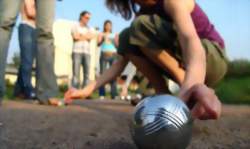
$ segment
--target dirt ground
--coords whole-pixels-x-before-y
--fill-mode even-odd
[[[131,139],[129,131],[129,123],[133,107],[128,103],[120,101],[83,101],[77,102],[70,106],[57,108],[53,107],[35,105],[30,103],[13,101],[4,102],[3,106],[0,109],[0,149],[136,149],[136,148]],[[192,141],[188,149],[250,149],[250,106],[232,106],[224,105],[223,110],[223,115],[221,119],[217,121],[196,121],[193,130],[193,136]]]

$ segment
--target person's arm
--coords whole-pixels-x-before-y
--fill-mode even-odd
[[[92,30],[91,30],[85,34],[81,34],[77,31],[77,27],[75,25],[72,29],[72,37],[74,41],[86,41],[87,40],[88,41],[96,37],[96,35],[94,31]]]
[[[206,65],[206,55],[205,51],[202,46],[200,39],[197,34],[191,16],[191,12],[185,3],[188,1],[180,0],[164,0],[164,6],[167,12],[172,18],[175,24],[178,34],[179,41],[181,45],[182,49],[183,56],[185,64],[185,75],[184,82],[182,82],[181,89],[179,95],[180,98],[185,101],[191,110],[192,116],[195,119],[207,120],[208,119],[218,119],[221,114],[221,104],[213,89],[210,88],[205,85]]]
[[[88,40],[88,41],[94,38],[94,36],[95,35],[91,34],[86,33],[88,34],[82,34],[75,32],[74,33],[73,31],[72,36],[75,42],[76,41],[84,41]]]
[[[89,96],[97,89],[107,83],[113,80],[119,76],[122,72],[126,65],[127,65],[128,61],[126,58],[122,57],[120,57],[118,61],[113,64],[108,70],[104,71],[104,73],[95,81],[94,81],[86,86],[85,88],[81,90],[77,90],[73,89],[66,92],[65,95],[65,99],[67,103],[67,100],[78,99],[83,99]]]
[[[104,41],[104,33],[100,32],[98,35],[98,40],[97,43],[98,41],[98,46],[100,46]]]
[[[72,32],[72,37],[74,41],[79,41],[80,39],[80,34],[76,32],[74,32],[73,34]]]
[[[28,18],[33,19],[35,19],[36,15],[36,13],[35,0],[24,0],[24,9],[26,14]]]
[[[172,18],[176,27],[180,44],[181,44],[182,51],[185,64],[185,70],[186,72],[184,80],[181,87],[181,92],[180,94],[184,93],[192,87],[193,85],[198,84],[204,84],[206,71],[206,60],[205,51],[202,46],[200,39],[197,34],[190,14],[191,12],[184,1],[182,0],[165,0],[164,3],[164,7],[166,11]],[[189,99],[184,99],[187,100]]]
[[[71,34],[74,41],[79,41],[80,39],[80,34],[77,29],[77,25],[73,25],[72,29],[71,30]]]
[[[97,79],[97,80],[92,83],[94,87],[94,91],[95,90],[107,83],[113,80],[119,76],[122,72],[127,64],[128,64],[128,60],[126,58],[122,57],[120,57],[119,60],[114,63],[108,70],[104,71],[104,73],[98,78]]]
[[[86,34],[81,34],[81,38],[83,38],[80,40],[88,40],[89,41],[97,37],[95,36],[97,35],[96,32],[96,30],[92,28],[90,29],[89,30]]]
[[[95,37],[93,34],[89,33],[85,34],[80,34],[79,39],[81,41],[87,41],[85,40],[89,41]]]
[[[119,45],[119,34],[115,34],[114,41],[115,46],[118,47]]]

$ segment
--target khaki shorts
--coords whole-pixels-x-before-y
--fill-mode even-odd
[[[138,56],[144,56],[144,54],[140,51],[140,47],[151,50],[160,50],[164,49],[179,61],[182,66],[183,62],[180,45],[178,41],[177,34],[171,22],[166,21],[157,15],[155,14],[153,15],[143,15],[134,20],[130,27],[123,30],[120,35],[119,39],[120,41],[118,49],[118,54],[124,55],[127,53],[134,54]],[[206,72],[206,84],[211,87],[213,86],[223,78],[227,71],[227,60],[225,50],[220,47],[218,43],[211,41],[207,39],[201,39],[202,44],[206,52],[207,65]]]

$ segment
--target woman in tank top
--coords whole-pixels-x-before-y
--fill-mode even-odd
[[[117,48],[116,48],[118,44],[118,35],[113,33],[112,32],[112,22],[109,20],[104,21],[103,32],[102,34],[101,32],[98,38],[98,45],[100,45],[101,54],[100,55],[100,72],[101,74],[107,69],[115,62],[117,55]],[[111,98],[114,99],[117,97],[117,93],[116,80],[112,80],[110,84],[111,88]],[[104,99],[106,94],[105,87],[106,86],[102,86],[99,90],[99,95],[101,99]]]
[[[206,15],[194,0],[106,0],[107,7],[112,11],[119,13],[126,19],[130,19],[132,16],[137,15],[130,27],[123,30],[119,37],[119,42],[118,53],[120,56],[119,60],[107,71],[104,72],[102,76],[82,90],[69,90],[65,95],[66,102],[70,102],[73,99],[85,98],[90,95],[96,89],[115,78],[120,74],[130,60],[149,80],[158,94],[169,93],[167,84],[165,82],[165,77],[170,78],[176,82],[181,87],[177,96],[188,105],[194,119],[216,119],[220,117],[221,111],[221,104],[212,87],[218,83],[222,79],[226,72],[227,68],[227,62],[225,54],[225,46],[222,38],[211,23]]]

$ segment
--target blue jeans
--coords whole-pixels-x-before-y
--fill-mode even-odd
[[[54,19],[55,0],[36,0],[37,18],[36,17],[37,33],[37,56],[36,60],[37,64],[37,68],[36,79],[37,79],[36,86],[36,90],[38,99],[43,103],[48,103],[48,99],[57,95],[58,95],[58,88],[54,71],[54,48],[52,31],[52,27]],[[20,7],[23,1],[24,0],[0,0],[0,60],[0,100],[4,96],[5,88],[5,81],[4,77],[5,73],[6,61],[8,50],[9,43],[13,28],[15,24],[17,16],[20,11]]]
[[[89,54],[79,53],[73,53],[72,56],[73,65],[73,69],[72,86],[75,88],[80,88],[80,69],[82,65],[83,68],[83,82],[82,86],[85,87],[89,82],[89,78],[90,62],[90,56]]]
[[[116,58],[115,56],[107,57],[105,57],[103,52],[101,52],[100,61],[100,72],[102,73],[107,69],[115,62]],[[111,90],[111,98],[114,99],[117,95],[117,85],[115,80],[114,80],[110,82]],[[99,88],[99,96],[105,96],[106,94],[105,86],[103,86]]]
[[[20,50],[20,61],[21,59],[18,75],[18,77],[15,85],[14,94],[16,96],[20,94],[22,94],[26,95],[24,96],[29,98],[34,91],[34,90],[31,83],[32,71],[32,67],[35,55],[36,55],[37,48],[36,39],[36,32],[35,28],[31,27],[30,25],[24,24],[20,24],[19,27],[18,31]]]

